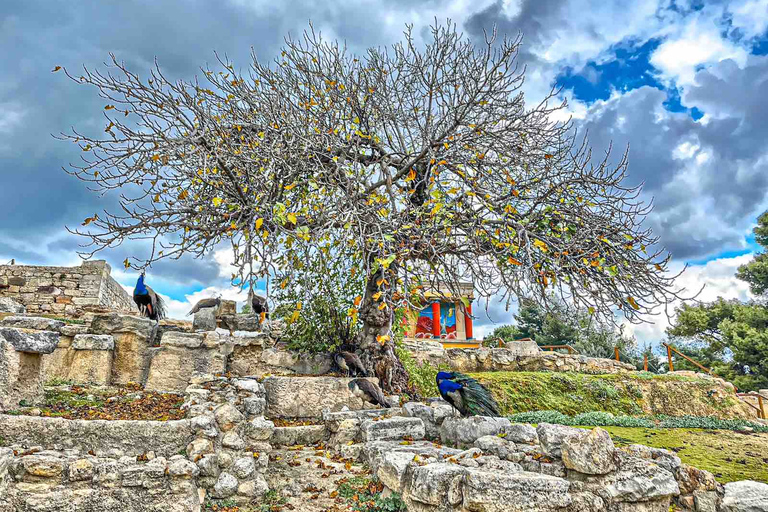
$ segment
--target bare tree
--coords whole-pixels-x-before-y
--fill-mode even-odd
[[[392,391],[405,389],[408,377],[394,355],[391,335],[393,308],[419,305],[422,290],[439,289],[458,294],[460,281],[472,280],[480,297],[535,297],[544,304],[556,294],[602,317],[612,317],[616,307],[634,322],[678,296],[665,270],[668,256],[652,249],[658,240],[640,224],[650,208],[638,199],[639,188],[625,186],[626,153],[617,166],[609,166],[608,155],[594,162],[585,137],[579,140],[569,123],[553,123],[550,115],[565,104],[549,105],[557,92],[527,110],[522,96],[523,74],[515,62],[521,39],[497,41],[495,33],[478,46],[471,43],[450,22],[432,27],[432,42],[418,49],[408,26],[403,43],[354,56],[340,43],[324,41],[311,27],[298,39],[287,38],[282,52],[270,66],[256,59],[245,74],[223,59],[220,70],[203,69],[201,80],[171,82],[156,65],[148,79],[140,79],[113,56],[109,73],[88,70],[72,80],[95,87],[105,100],[106,135],[94,137],[75,132],[61,136],[82,146],[84,161],[68,170],[99,192],[121,190],[121,211],[94,215],[79,232],[90,239],[87,255],[130,239],[150,238],[154,249],[146,259],[126,259],[125,265],[141,268],[160,258],[177,258],[186,253],[202,256],[222,241],[231,241],[236,257],[235,283],[251,283],[267,274],[287,276],[317,255],[352,251],[367,282],[364,295],[349,314],[363,322],[358,346],[370,355],[365,359]]]

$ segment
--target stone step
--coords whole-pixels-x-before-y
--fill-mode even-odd
[[[302,445],[307,446],[321,443],[327,439],[327,432],[324,425],[308,425],[304,426],[275,427],[269,442],[274,446],[289,446]]]

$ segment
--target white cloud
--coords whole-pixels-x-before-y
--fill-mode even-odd
[[[678,278],[676,285],[687,290],[688,294],[694,294],[701,289],[701,293],[696,297],[697,301],[710,302],[720,297],[745,301],[753,298],[747,283],[736,278],[735,274],[738,267],[748,262],[753,258],[755,254],[748,254],[730,258],[721,258],[710,261],[703,265],[692,265]],[[666,314],[661,313],[649,323],[637,324],[631,324],[624,322],[627,332],[635,335],[640,342],[646,342],[656,345],[665,337],[664,332],[670,324]],[[673,274],[681,270],[682,265],[677,263],[672,265],[669,272]],[[680,302],[667,305],[670,315],[676,306],[680,306]]]
[[[740,2],[733,2],[730,6],[730,10],[732,14],[732,20],[733,26],[740,28],[744,33],[745,36],[749,38],[761,35],[768,29],[768,4],[763,0],[747,0]]]
[[[649,61],[662,72],[663,77],[680,85],[692,84],[698,67],[719,62],[726,59],[733,59],[742,65],[746,62],[748,52],[722,36],[720,29],[716,26],[713,19],[704,14],[691,19],[678,34],[670,35],[656,50]]]

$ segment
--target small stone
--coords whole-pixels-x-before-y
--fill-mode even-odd
[[[213,445],[210,440],[202,438],[198,438],[194,440],[187,446],[186,451],[187,455],[190,460],[196,460],[198,456],[208,453],[213,452]]]
[[[214,487],[214,494],[221,498],[227,498],[235,494],[239,484],[237,478],[226,472],[222,472],[219,477]]]
[[[114,337],[111,335],[79,334],[74,337],[71,347],[75,350],[114,350]]]
[[[244,420],[244,416],[230,403],[225,403],[217,408],[214,412],[215,417],[220,429],[225,432],[230,430],[236,426],[236,424]]]
[[[263,496],[265,494],[269,491],[269,487],[266,481],[262,475],[257,475],[253,480],[249,480],[240,484],[237,490],[237,494],[241,496],[251,497],[250,498]]]
[[[601,428],[595,428],[586,435],[575,435],[564,437],[561,446],[561,450],[563,462],[567,468],[585,474],[600,475],[608,473],[615,468],[613,457],[616,449],[609,433]]]
[[[171,476],[185,478],[189,478],[197,476],[199,474],[199,470],[196,464],[182,458],[175,460],[168,466],[168,471]]]
[[[52,477],[58,477],[62,475],[64,469],[64,465],[61,459],[54,457],[38,455],[30,455],[22,458],[22,465],[26,473],[34,476],[51,478]]]
[[[542,423],[537,426],[537,432],[539,440],[541,444],[542,452],[546,455],[552,457],[561,457],[562,453],[561,449],[564,439],[568,437],[585,435],[585,431],[577,428],[546,423]]]
[[[500,437],[494,435],[492,436],[483,436],[475,441],[474,446],[480,449],[482,453],[494,455],[501,459],[507,460],[511,454],[515,452],[515,445]]]
[[[275,428],[273,422],[265,419],[264,417],[257,417],[247,424],[246,433],[248,438],[254,441],[266,441],[271,437]]]
[[[506,434],[505,439],[514,443],[518,443],[536,445],[539,441],[537,431],[532,425],[526,424],[514,423],[504,429]]]
[[[241,450],[245,447],[245,443],[241,437],[237,433],[233,431],[228,431],[224,436],[222,440],[222,446],[227,448],[231,448],[237,450]]]
[[[222,451],[217,454],[218,456],[218,463],[219,467],[223,469],[227,468],[231,465],[233,461],[233,457],[227,452]]]
[[[253,396],[243,399],[243,406],[246,413],[250,415],[263,415],[266,408],[266,399],[262,397]]]
[[[242,457],[235,461],[230,469],[231,472],[240,479],[246,478],[252,475],[255,470],[255,463],[253,457]]]
[[[263,395],[265,392],[263,385],[254,379],[238,379],[234,381],[235,387],[239,390],[243,391],[247,391],[259,395]]]
[[[201,457],[197,462],[197,465],[200,471],[200,476],[218,477],[220,470],[218,466],[218,458],[216,454],[207,454]]]
[[[404,417],[396,417],[377,421],[371,420],[366,420],[361,423],[361,433],[363,442],[402,439],[409,436],[412,440],[420,440],[424,438],[425,434],[425,427],[423,422],[420,418]]]
[[[216,426],[216,421],[213,416],[205,414],[196,416],[191,419],[191,426],[194,433],[210,438],[214,438],[218,436],[218,430]]]
[[[69,481],[76,481],[89,480],[93,478],[94,470],[94,466],[92,462],[86,459],[79,459],[69,464],[68,471]]]

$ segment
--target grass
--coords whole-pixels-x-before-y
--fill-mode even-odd
[[[676,452],[684,463],[712,472],[721,483],[747,479],[768,483],[768,433],[744,435],[729,431],[694,429],[669,429],[614,427],[604,427],[611,435],[618,446],[636,443],[669,450]]]
[[[713,383],[707,381],[688,377],[650,374],[645,372],[603,375],[593,375],[563,372],[488,372],[469,374],[491,390],[504,415],[531,411],[554,410],[571,416],[587,412],[600,411],[621,415],[661,414],[729,417],[735,398],[709,393]]]

